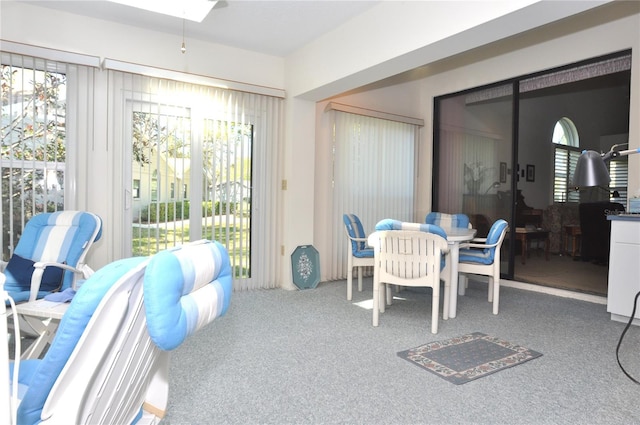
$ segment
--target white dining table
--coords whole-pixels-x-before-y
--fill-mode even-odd
[[[460,243],[472,240],[476,236],[477,229],[467,228],[443,228],[443,229],[447,235],[447,241],[449,248],[449,252],[447,262],[448,268],[450,272],[449,281],[450,288],[449,293],[449,305],[448,312],[443,311],[443,319],[455,318],[457,314],[457,299],[459,291],[458,267],[459,257],[459,251]]]

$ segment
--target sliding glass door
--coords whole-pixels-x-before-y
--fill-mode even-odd
[[[434,130],[434,210],[447,213],[463,213],[469,216],[474,228],[478,229],[478,236],[485,237],[494,221],[501,218],[512,222],[513,189],[517,171],[513,166],[514,112],[513,84],[506,84],[462,93],[436,99],[435,106],[436,116]],[[501,272],[509,274],[509,262],[508,248],[511,244],[507,242],[503,246]]]

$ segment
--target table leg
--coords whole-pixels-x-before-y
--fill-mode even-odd
[[[524,265],[526,263],[527,249],[527,238],[525,233],[521,237],[521,263]]]
[[[545,242],[545,253],[546,261],[549,261],[549,241],[550,243],[549,237],[549,233],[547,233],[547,236]]]
[[[455,242],[449,242],[450,253],[449,251],[450,259],[450,286],[449,309],[449,318],[456,318],[457,303],[458,289],[459,288],[458,281],[458,272],[459,250],[459,243]]]

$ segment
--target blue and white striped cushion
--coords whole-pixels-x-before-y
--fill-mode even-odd
[[[465,262],[478,263],[488,265],[494,262],[496,246],[489,248],[472,248],[460,249],[459,256],[459,262]],[[492,245],[498,243],[503,233],[508,226],[508,223],[502,219],[498,219],[493,224],[487,236],[485,244]]]
[[[439,226],[431,224],[419,223],[403,222],[398,220],[388,219],[383,219],[376,224],[375,229],[376,231],[381,230],[412,230],[425,232],[432,233],[439,235],[446,239],[447,237],[446,232]]]
[[[27,224],[14,252],[17,255],[34,261],[63,263],[75,267],[84,253],[89,241],[99,240],[101,233],[101,224],[95,215],[80,211],[58,211],[60,212],[39,214],[31,218]],[[74,277],[73,273],[65,273],[61,291],[71,287]]]
[[[227,251],[220,243],[213,241],[199,241],[156,254],[151,259],[146,270],[144,280],[144,301],[147,319],[147,327],[152,340],[161,350],[172,350],[181,344],[187,337],[226,312],[229,306],[232,290],[231,268]]]
[[[359,239],[366,238],[366,234],[359,218],[354,214],[343,214],[343,221],[351,238],[357,238]],[[365,241],[352,241],[352,253],[356,256],[362,256],[358,255],[359,251],[366,250],[367,248]],[[368,254],[363,256],[369,256]]]
[[[436,212],[432,212],[427,214],[425,218],[425,223],[430,224],[434,224],[444,228],[464,228],[468,227],[469,223],[469,217],[464,214],[449,214]]]

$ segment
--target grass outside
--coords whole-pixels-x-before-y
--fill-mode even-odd
[[[206,239],[218,241],[227,248],[232,268],[235,270],[234,277],[249,277],[249,270],[248,266],[241,267],[237,264],[250,265],[249,237],[250,233],[248,229],[242,229],[238,226],[220,226],[216,227],[209,225],[203,227],[203,235],[200,239]],[[132,256],[148,256],[173,246],[189,242],[189,226],[185,224],[166,228],[158,227],[143,227],[133,226]]]

